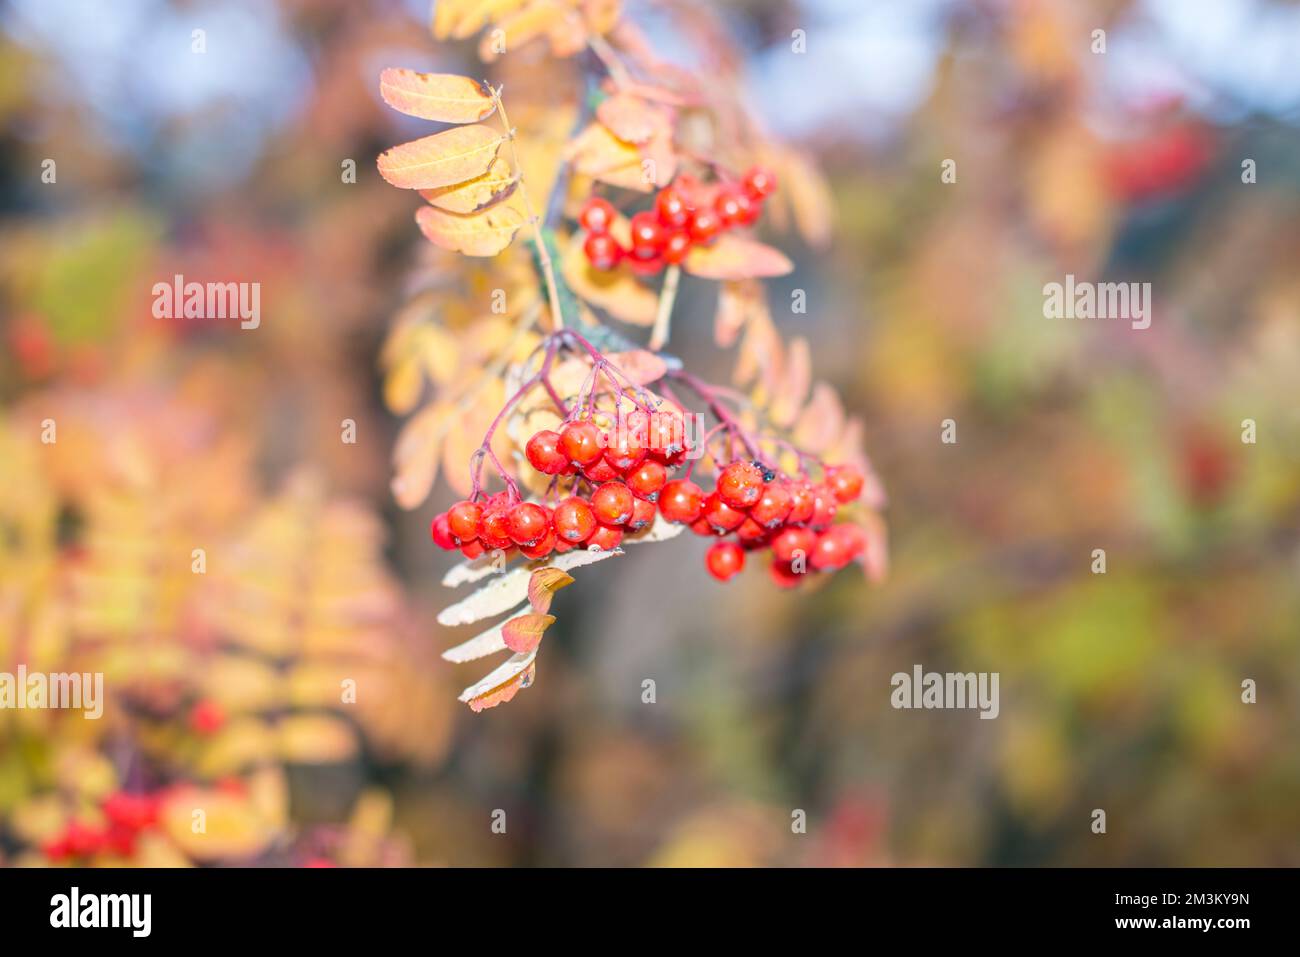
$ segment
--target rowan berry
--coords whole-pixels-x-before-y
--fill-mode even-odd
[[[598,521],[607,525],[621,525],[631,518],[634,504],[634,498],[631,492],[623,483],[611,481],[602,485],[594,491],[591,497],[591,507]]]
[[[653,213],[646,211],[635,213],[631,221],[631,240],[632,244],[631,257],[635,260],[644,261],[654,259],[660,254],[666,232]]]
[[[750,462],[734,461],[727,465],[720,474],[717,483],[717,492],[724,502],[738,509],[747,509],[757,503],[763,494],[764,484],[764,474],[762,469]]]
[[[702,515],[689,525],[692,532],[703,537],[715,537],[721,533]]]
[[[758,501],[754,503],[749,512],[751,518],[764,527],[771,529],[778,527],[787,519],[792,507],[792,498],[784,483],[773,481],[763,486],[762,493]]]
[[[585,420],[566,423],[560,430],[560,450],[570,462],[580,467],[586,467],[599,461],[603,455],[604,445],[602,433],[595,424],[590,421]]]
[[[672,265],[679,264],[685,260],[690,251],[692,243],[689,233],[685,230],[676,230],[668,235],[664,242],[662,255],[665,263]]]
[[[594,512],[588,502],[575,496],[564,500],[555,507],[553,515],[553,525],[560,539],[575,544],[584,541],[596,530],[597,520]]]
[[[629,531],[638,531],[649,526],[654,520],[656,512],[656,507],[654,503],[640,498],[634,498],[632,515],[625,524]]]
[[[701,515],[703,519],[708,521],[711,527],[720,533],[731,531],[735,529],[744,521],[747,516],[745,512],[730,505],[715,491],[706,496]]]
[[[655,213],[660,223],[670,229],[679,229],[687,225],[691,216],[691,210],[682,194],[671,187],[667,187],[658,193],[655,200]]]
[[[550,515],[546,509],[536,503],[520,503],[509,511],[509,538],[520,546],[528,546],[537,542],[545,533],[551,522]]]
[[[826,484],[830,487],[838,503],[847,503],[855,500],[860,496],[864,482],[862,474],[852,466],[845,465],[828,469],[826,475]]]
[[[625,422],[624,427],[615,430],[604,453],[604,459],[620,473],[626,472],[640,464],[648,454],[643,430],[640,436],[632,429],[628,429]]]
[[[201,735],[211,735],[220,730],[226,722],[226,716],[225,711],[220,704],[211,699],[203,699],[195,704],[189,714],[189,724],[192,730]]]
[[[649,448],[656,457],[664,461],[686,450],[685,426],[681,417],[672,412],[656,412],[651,417],[649,429]]]
[[[607,233],[617,214],[613,206],[606,199],[599,197],[592,197],[585,202],[579,215],[579,224],[591,234],[602,234]]]
[[[592,465],[587,467],[582,470],[583,475],[592,483],[598,485],[621,478],[621,473],[607,459],[603,458]]]
[[[706,553],[705,560],[707,570],[716,579],[720,581],[727,581],[743,569],[745,558],[743,550],[734,542],[726,541],[719,541],[710,547]]]
[[[619,547],[623,537],[623,530],[612,526],[604,525],[599,525],[586,541],[586,547],[591,548],[596,548],[603,551],[609,551]]]
[[[795,571],[789,563],[774,561],[769,567],[769,574],[772,581],[779,587],[788,589],[799,586],[802,577],[801,573]]]
[[[806,560],[816,542],[816,534],[807,529],[796,527],[786,527],[774,535],[770,543],[771,550],[775,558],[781,561],[790,562],[801,554]]]
[[[605,233],[592,233],[584,241],[583,250],[591,266],[599,270],[606,271],[616,268],[622,259],[625,251],[612,235]]]
[[[663,464],[653,459],[646,459],[628,473],[625,479],[625,483],[635,496],[653,503],[657,501],[661,490],[667,480],[667,470]]]
[[[452,506],[446,514],[450,531],[461,544],[474,540],[478,536],[484,511],[483,506],[476,502],[466,501],[461,501]]]
[[[851,557],[847,543],[838,535],[828,531],[818,536],[809,557],[810,565],[819,570],[834,570],[842,567],[850,561]]]
[[[666,483],[660,494],[659,506],[661,514],[669,521],[688,524],[696,521],[700,516],[703,506],[704,494],[698,485],[688,480],[678,479]]]
[[[560,448],[560,434],[551,430],[542,430],[531,436],[526,445],[525,454],[532,467],[543,474],[556,475],[565,471],[569,464],[568,458]]]
[[[759,547],[767,541],[769,536],[769,530],[748,515],[736,529],[736,535],[740,542],[748,547]]]
[[[520,545],[520,551],[527,559],[534,560],[546,557],[555,549],[557,542],[557,537],[553,528],[548,525],[543,534],[531,545]]]
[[[480,526],[479,540],[487,550],[507,549],[515,543],[510,534],[510,510],[503,502],[485,509]]]
[[[688,231],[691,238],[697,244],[706,245],[712,242],[722,229],[722,222],[716,211],[706,207],[702,207],[695,210],[688,225]]]
[[[787,523],[801,525],[806,523],[813,517],[815,499],[811,484],[805,481],[790,482],[792,505],[791,510],[786,519]]]
[[[653,275],[662,271],[665,264],[663,257],[657,254],[643,259],[632,257],[627,258],[627,263],[632,271],[640,275]]]
[[[741,186],[734,184],[726,184],[719,189],[714,205],[715,210],[724,229],[745,224],[751,213],[753,202]]]
[[[457,538],[451,530],[446,512],[438,514],[432,521],[430,528],[431,538],[438,547],[447,551],[457,547],[459,543]]]
[[[460,547],[461,553],[468,559],[472,560],[477,558],[484,554],[485,549],[483,543],[476,539],[467,542]]]
[[[747,195],[754,200],[762,200],[776,191],[777,185],[776,176],[769,170],[758,166],[748,169],[743,178],[743,186]]]
[[[838,508],[838,504],[832,489],[824,484],[819,484],[812,487],[812,492],[814,504],[813,513],[808,523],[811,528],[818,530],[826,528],[834,521]]]

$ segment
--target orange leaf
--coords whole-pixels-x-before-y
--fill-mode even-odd
[[[549,566],[533,571],[528,584],[528,594],[530,605],[535,613],[544,614],[548,611],[555,592],[573,582],[573,577],[557,567]]]
[[[412,189],[434,189],[474,179],[488,172],[504,139],[500,132],[483,124],[458,127],[391,148],[378,156],[377,165],[382,176],[392,185]]]
[[[440,247],[472,256],[494,256],[510,244],[519,228],[524,225],[524,218],[514,207],[504,205],[491,207],[481,212],[465,215],[447,212],[432,206],[424,207],[417,211],[416,220],[421,230],[428,239]]]
[[[470,697],[461,696],[475,713],[509,701],[521,690],[528,687],[534,682],[536,666],[534,660],[516,674],[499,684]]]
[[[722,235],[710,246],[697,246],[692,249],[683,264],[683,270],[699,277],[723,280],[780,276],[792,271],[793,265],[787,257],[777,249],[759,242],[729,235]]]
[[[461,124],[482,121],[495,111],[494,98],[486,86],[467,77],[451,74],[436,74],[420,73],[409,69],[389,68],[382,72],[380,78],[381,96],[387,104],[405,114],[436,121]]]
[[[538,646],[545,631],[556,619],[553,615],[530,613],[512,619],[504,624],[502,631],[503,639],[508,648],[518,654],[525,654],[533,651]]]
[[[645,143],[666,127],[667,121],[663,111],[653,106],[642,98],[621,92],[604,99],[597,108],[596,116],[618,139],[635,144]]]
[[[462,214],[473,213],[503,199],[513,191],[518,181],[509,164],[503,157],[498,156],[483,175],[467,181],[437,189],[421,190],[420,195],[432,205],[451,213]]]

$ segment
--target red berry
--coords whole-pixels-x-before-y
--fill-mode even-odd
[[[620,482],[607,482],[596,489],[591,498],[591,507],[598,521],[607,525],[621,525],[633,516],[634,498],[630,490]]]
[[[632,250],[631,255],[634,260],[646,261],[657,257],[661,250],[665,235],[663,228],[653,213],[646,211],[635,213],[631,221]]]
[[[670,458],[684,451],[686,447],[685,428],[682,418],[673,412],[655,412],[651,417],[649,428],[649,447],[654,455],[662,461],[666,461]]]
[[[627,262],[632,271],[640,275],[651,275],[659,273],[663,270],[665,263],[661,255],[656,254],[644,259],[638,259],[634,257],[629,257]]]
[[[726,541],[720,541],[709,547],[705,558],[706,568],[713,577],[720,581],[727,581],[743,569],[745,558],[743,550],[734,542]]]
[[[757,547],[766,542],[769,536],[769,530],[752,518],[747,516],[741,524],[736,528],[736,534],[741,543],[750,547]]]
[[[485,510],[480,527],[479,539],[486,550],[507,549],[515,543],[510,534],[510,511],[503,503]]]
[[[597,462],[581,470],[583,474],[591,483],[600,484],[621,478],[621,472],[611,464],[605,457]]]
[[[154,823],[157,817],[158,805],[154,799],[146,795],[137,795],[117,790],[105,798],[101,805],[102,811],[113,825],[131,830],[139,830]]]
[[[812,487],[807,481],[791,482],[790,488],[792,500],[792,507],[786,521],[791,524],[805,524],[813,517],[815,498]]]
[[[520,546],[531,546],[543,536],[550,525],[550,516],[545,508],[534,503],[520,503],[509,511],[509,538]]]
[[[474,540],[479,535],[484,508],[478,502],[462,501],[452,506],[446,514],[450,531],[461,544]]]
[[[764,471],[750,462],[734,461],[726,466],[720,474],[717,483],[717,491],[722,500],[736,509],[747,509],[757,503],[763,494],[764,484]]]
[[[669,234],[664,243],[663,250],[663,258],[666,264],[679,264],[684,261],[691,249],[692,240],[688,232],[684,230],[678,230]]]
[[[447,551],[458,547],[458,540],[451,530],[447,513],[439,513],[432,521],[430,528],[431,538],[438,547]]]
[[[818,536],[809,559],[811,565],[818,570],[834,570],[842,567],[850,561],[851,557],[848,545],[840,536],[828,531]]]
[[[778,561],[774,561],[769,567],[769,574],[774,584],[782,588],[793,588],[800,584],[802,574],[794,571],[790,564]]]
[[[592,197],[585,202],[579,215],[579,224],[591,234],[602,234],[607,233],[617,214],[613,206],[605,199],[598,197]]]
[[[104,833],[98,829],[73,820],[68,825],[64,835],[63,840],[68,852],[74,857],[85,857],[94,854],[100,850],[103,844]]]
[[[837,501],[841,503],[847,503],[855,500],[860,496],[864,482],[862,474],[854,467],[846,465],[833,468],[827,470],[826,481]]]
[[[775,175],[769,170],[757,166],[749,169],[745,174],[743,180],[743,186],[747,195],[754,200],[762,200],[776,191],[777,184]]]
[[[850,560],[862,554],[866,548],[866,538],[863,530],[859,525],[846,523],[833,526],[825,534],[834,536],[842,547]]]
[[[783,482],[770,482],[764,486],[760,498],[750,509],[750,517],[763,526],[770,529],[778,527],[787,519],[792,507],[792,497]]]
[[[606,271],[616,268],[624,255],[624,250],[613,236],[606,233],[594,233],[588,235],[583,244],[583,250],[590,264],[596,269]]]
[[[689,235],[695,243],[703,245],[711,243],[722,229],[722,222],[716,211],[707,207],[702,207],[695,210],[688,225]]]
[[[639,436],[634,429],[627,428],[624,422],[611,436],[604,454],[605,460],[619,472],[623,473],[636,466],[644,460],[648,454],[643,427]]]
[[[746,219],[750,216],[753,203],[742,187],[735,184],[726,184],[719,189],[714,205],[715,210],[724,229],[745,224]]]
[[[600,525],[586,541],[586,546],[590,548],[594,547],[603,551],[609,551],[618,547],[623,537],[622,529],[606,525]]]
[[[597,520],[591,506],[581,498],[571,497],[555,507],[553,518],[553,524],[560,539],[575,544],[584,541],[596,530]]]
[[[746,513],[742,510],[734,508],[720,497],[716,490],[706,497],[701,515],[703,519],[707,520],[712,528],[720,533],[734,530],[747,518]]]
[[[776,534],[772,539],[770,545],[774,557],[781,561],[790,562],[801,555],[806,561],[816,541],[816,534],[807,529],[795,527],[787,527]]]
[[[671,187],[667,187],[659,192],[655,200],[655,211],[659,222],[664,226],[670,229],[679,229],[687,225],[691,216],[691,211],[682,195]]]
[[[720,534],[708,521],[702,514],[700,517],[690,524],[690,529],[697,535],[704,537],[714,537]]]
[[[548,525],[543,534],[531,545],[520,545],[520,551],[527,559],[534,560],[544,558],[554,550],[557,543],[557,537],[553,528]]]
[[[664,465],[655,459],[646,459],[626,476],[625,483],[635,496],[653,503],[658,500],[660,492],[667,480],[667,471]]]
[[[556,475],[565,471],[569,464],[568,458],[560,449],[560,434],[551,430],[543,430],[538,432],[528,440],[525,451],[528,461],[537,471],[550,475]]]
[[[603,454],[604,446],[602,434],[595,424],[590,421],[584,420],[567,423],[560,430],[560,450],[569,461],[580,467],[585,467],[593,464],[600,460]]]
[[[652,502],[639,498],[634,498],[632,515],[625,524],[629,531],[638,531],[649,526],[654,520],[656,512],[656,507]]]
[[[462,545],[460,549],[463,555],[468,559],[472,560],[477,558],[484,554],[485,550],[483,543],[478,540],[472,540]]]
[[[688,480],[679,479],[667,482],[660,494],[659,507],[662,515],[669,521],[689,524],[699,519],[703,506],[704,494],[699,486]]]
[[[812,491],[814,502],[813,513],[809,521],[809,527],[818,530],[828,527],[834,520],[838,508],[838,504],[833,492],[829,487],[822,483],[813,487]]]

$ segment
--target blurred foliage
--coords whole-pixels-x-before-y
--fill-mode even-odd
[[[1127,97],[1087,45],[1096,23],[1116,37],[1142,20],[1138,3],[1025,0],[945,6],[930,90],[883,138],[832,123],[809,141],[829,173],[836,225],[829,247],[787,243],[810,313],[773,316],[782,334],[806,337],[814,364],[864,421],[876,468],[890,493],[891,577],[876,589],[849,575],[793,597],[755,573],[721,587],[701,576],[694,541],[641,551],[587,570],[582,600],[561,592],[545,671],[550,690],[480,716],[449,708],[457,682],[439,652],[428,520],[455,497],[442,479],[419,510],[395,510],[386,465],[399,429],[383,401],[403,360],[399,304],[427,302],[407,286],[418,252],[407,200],[379,180],[370,158],[411,130],[377,101],[374,77],[400,48],[416,67],[475,74],[477,39],[437,46],[406,4],[280,1],[278,27],[310,60],[309,89],[235,183],[177,190],[167,144],[199,110],[139,150],[108,134],[54,52],[17,34],[0,36],[0,340],[0,669],[104,670],[109,694],[102,721],[60,711],[0,711],[0,861],[25,865],[68,854],[50,844],[104,825],[111,794],[149,795],[155,804],[128,847],[72,855],[95,863],[845,865],[932,864],[1296,864],[1300,827],[1298,521],[1300,517],[1300,170],[1294,121]],[[262,282],[264,323],[257,331],[151,318],[150,287],[176,274]],[[1065,276],[1153,283],[1153,325],[1043,319],[1042,286]],[[892,710],[889,677],[919,662],[928,670],[1000,672],[1001,715]],[[810,16],[795,0],[723,6],[756,63]],[[682,288],[674,347],[726,372],[712,346],[714,303],[701,283]],[[556,62],[523,50],[499,64],[541,91]],[[58,185],[40,182],[41,159],[59,156]],[[712,20],[670,3],[703,37]],[[1089,832],[1091,809],[1107,809],[1108,834]],[[1259,162],[1259,183],[1242,184],[1241,158]],[[940,163],[957,158],[957,183],[940,183]],[[188,827],[196,806],[209,812],[205,836]],[[356,421],[357,444],[339,441],[341,420]],[[1258,704],[1240,702],[1245,678],[1258,682]],[[344,158],[357,160],[357,183],[339,181]],[[434,363],[426,374],[453,382],[460,370]],[[945,418],[957,421],[957,444],[939,442]],[[1093,549],[1106,549],[1107,574],[1092,575]],[[355,706],[337,693],[345,678],[358,682]],[[508,812],[506,835],[489,830],[496,808]],[[45,419],[57,422],[57,444],[39,441]],[[1240,441],[1245,418],[1257,422],[1258,443]],[[656,680],[657,703],[640,702],[644,679]],[[807,834],[791,833],[795,809],[807,812]],[[194,548],[206,550],[206,574],[192,572]]]

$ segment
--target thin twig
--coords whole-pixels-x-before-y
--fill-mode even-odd
[[[680,266],[673,264],[666,269],[664,279],[659,298],[656,316],[648,344],[650,349],[656,352],[663,348],[669,339],[671,316],[679,284],[681,272]]]

